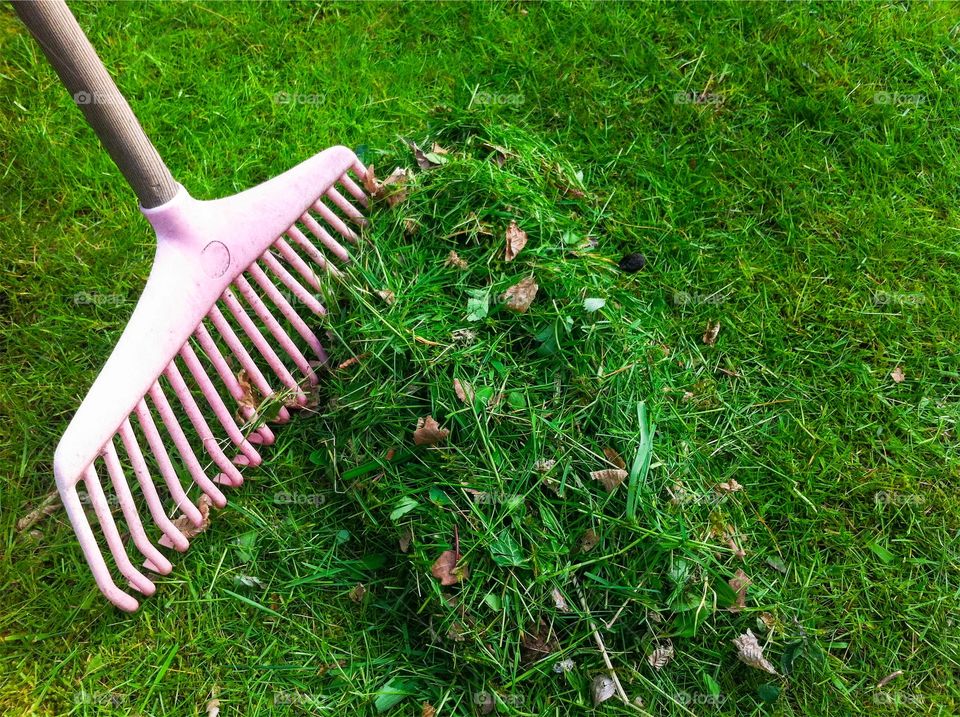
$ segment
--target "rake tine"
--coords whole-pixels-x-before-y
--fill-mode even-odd
[[[120,427],[118,431],[142,490],[152,518],[175,549],[179,552],[184,552],[189,546],[189,542],[180,530],[167,517],[155,486],[150,477],[148,469],[128,417]]]
[[[317,384],[317,378],[307,359],[276,320],[259,296],[255,293],[247,280],[241,275],[234,280],[234,284],[246,300],[255,313],[267,327],[270,332],[298,368],[304,375],[311,385]]]
[[[303,320],[273,283],[269,279],[258,264],[254,263],[249,267],[248,271],[270,300],[275,304],[286,319],[293,325],[295,329],[323,363],[327,363],[327,356],[315,334],[307,326]]]
[[[201,526],[203,518],[199,510],[186,495],[171,461],[163,441],[145,401],[141,398],[134,410],[146,437],[152,453],[156,459],[162,476],[178,509],[196,526]]]
[[[225,384],[233,397],[238,403],[244,400],[244,391],[227,364],[222,354],[202,322],[201,322],[195,331],[194,335],[204,352],[210,360],[221,379]],[[248,436],[248,440],[252,443],[261,443],[265,445],[273,445],[275,438],[269,428],[264,423]],[[246,421],[256,421],[258,415],[250,406],[241,406],[240,413]]]
[[[152,581],[134,567],[125,551],[122,540],[110,510],[94,466],[90,464],[84,472],[83,479],[105,538],[119,570],[135,589],[147,596],[152,595],[155,591],[155,586]]]
[[[341,177],[339,181],[344,188],[364,207],[368,207],[368,198],[364,191],[357,185],[349,175],[345,173]],[[366,176],[366,170],[357,172],[357,168],[353,168],[359,178]]]
[[[268,397],[274,394],[266,379],[216,305],[207,314],[231,351],[235,355],[251,381],[263,397]],[[290,415],[286,408],[281,406],[275,422],[284,423],[290,419]]]
[[[225,454],[200,411],[175,362],[171,361],[164,373],[167,377],[173,389],[198,435],[204,448],[215,464],[223,472],[217,481],[233,487],[242,485],[243,478],[238,469]]]
[[[233,293],[229,288],[224,291],[222,297],[227,307],[258,351],[286,387],[294,392],[295,401],[302,406],[306,403],[306,396],[258,329],[243,309]]]
[[[320,198],[313,205],[313,209],[322,217],[324,221],[335,229],[339,233],[352,243],[357,244],[359,239],[358,235],[343,222],[341,218],[334,213]]]
[[[218,392],[212,383],[188,341],[182,348],[180,354],[186,366],[203,393],[221,425],[230,439],[241,451],[246,465],[258,465],[263,461],[258,453],[242,434],[234,419],[225,405]],[[239,455],[234,462],[241,460]]]
[[[165,575],[172,571],[172,566],[168,559],[153,546],[145,532],[131,492],[121,467],[112,438],[105,446],[103,450],[103,458],[114,489],[118,498],[122,514],[136,546],[147,561],[144,566],[155,572]]]
[[[280,263],[270,252],[266,252],[261,258],[275,276],[309,308],[314,313],[321,316],[326,314],[326,310],[319,301],[304,288]]]
[[[273,245],[280,253],[287,262],[293,266],[296,270],[307,282],[315,290],[320,290],[320,284],[316,274],[296,252],[282,238],[278,238]],[[323,256],[317,251],[316,256],[312,258],[318,265],[322,269],[335,274],[339,273],[332,265],[328,264]],[[264,256],[271,254],[268,250]]]
[[[349,219],[360,226],[367,226],[370,222],[351,204],[333,187],[327,190],[326,195]]]
[[[226,505],[226,498],[220,490],[206,475],[187,439],[158,382],[155,382],[148,393],[189,472],[195,482],[200,488],[212,501],[216,507],[221,508]]]
[[[321,243],[343,262],[348,263],[350,260],[347,250],[328,233],[308,212],[301,216],[300,220]]]

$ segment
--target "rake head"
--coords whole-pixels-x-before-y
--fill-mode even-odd
[[[168,575],[173,565],[151,540],[137,504],[145,507],[162,536],[157,542],[183,552],[189,541],[171,518],[173,508],[198,527],[204,517],[187,495],[191,481],[218,508],[227,504],[221,486],[237,487],[244,481],[238,468],[262,462],[256,446],[272,444],[273,436],[251,397],[252,390],[282,403],[273,421],[286,422],[292,409],[307,404],[306,388],[317,383],[316,369],[327,357],[315,333],[293,305],[302,305],[318,316],[326,312],[315,296],[324,274],[338,272],[328,257],[347,263],[350,257],[342,242],[358,243],[358,236],[350,225],[363,226],[367,198],[361,188],[365,170],[350,149],[334,146],[263,184],[233,196],[213,201],[196,201],[180,186],[175,198],[155,208],[141,210],[157,232],[157,250],[149,279],[123,334],[55,449],[54,469],[58,491],[98,587],[120,610],[136,611],[139,601],[116,585],[84,506],[89,503],[117,570],[135,590],[149,597],[155,590],[154,582],[135,566],[110,506],[117,505],[133,546],[143,557],[146,570]],[[113,490],[110,498],[101,481],[104,467]],[[136,497],[126,477],[132,472],[139,487]],[[186,431],[178,415],[188,418]]]

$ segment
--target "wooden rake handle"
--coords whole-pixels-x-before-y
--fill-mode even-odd
[[[176,194],[177,184],[155,148],[146,135],[129,105],[120,92],[71,12],[63,0],[12,0],[15,11],[37,41],[51,64],[137,196],[143,208],[154,208],[166,202]]]

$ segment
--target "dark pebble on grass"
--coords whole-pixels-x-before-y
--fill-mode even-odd
[[[622,257],[618,265],[621,270],[628,273],[634,273],[643,269],[646,264],[646,257],[640,253],[631,253]]]

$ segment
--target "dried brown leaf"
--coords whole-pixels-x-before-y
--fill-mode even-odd
[[[434,142],[431,149],[432,153],[440,155],[449,155],[449,150],[445,148]]]
[[[362,183],[365,190],[372,196],[376,196],[379,191],[379,184],[376,179],[373,164],[368,166],[362,178]]]
[[[745,600],[748,587],[752,584],[752,580],[746,575],[742,569],[738,569],[734,577],[728,581],[729,587],[737,594],[736,603],[728,608],[731,613],[737,613],[746,607]]]
[[[599,537],[593,529],[588,529],[581,538],[580,545],[580,552],[585,553],[590,552],[599,542]]]
[[[747,665],[767,672],[773,675],[777,675],[775,668],[763,655],[763,649],[759,644],[755,635],[748,629],[744,634],[733,640],[733,644],[737,647],[738,652],[737,656],[740,661]]]
[[[212,501],[206,494],[202,494],[197,501],[197,507],[201,515],[201,524],[197,526],[185,515],[180,516],[172,521],[172,524],[189,540],[207,530],[210,524],[210,512],[212,505]],[[168,536],[164,535],[158,541],[160,545],[170,548],[174,547]]]
[[[458,379],[454,379],[453,384],[455,393],[459,400],[464,403],[469,405],[473,403],[475,394],[472,385],[467,382],[462,382]]]
[[[446,439],[449,434],[449,430],[441,427],[431,415],[418,419],[417,426],[414,432],[414,441],[415,445],[434,445]]]
[[[715,345],[720,329],[721,325],[719,321],[715,322],[708,322],[707,327],[703,335],[702,340],[704,344],[711,346]]]
[[[443,552],[433,564],[431,570],[432,575],[440,581],[441,585],[448,586],[453,585],[469,577],[469,571],[465,564],[459,565],[455,550],[448,550]]]
[[[365,587],[362,583],[358,583],[349,593],[349,598],[356,603],[360,603],[363,599],[367,591]]]
[[[556,460],[552,459],[541,459],[536,462],[534,467],[538,472],[545,473],[549,472],[556,464]]]
[[[604,455],[609,463],[619,469],[626,469],[626,463],[617,451],[610,447],[604,447],[603,450]]]
[[[452,250],[451,249],[445,262],[445,266],[456,268],[462,270],[466,270],[468,267],[468,263],[458,255],[456,251]]]
[[[890,375],[893,381],[898,384],[904,382],[906,378],[905,374],[901,366],[897,366],[894,370]]]
[[[551,591],[551,595],[555,608],[562,612],[569,612],[570,609],[563,594],[556,587]]]
[[[365,352],[359,355],[354,356],[340,363],[337,368],[340,370],[346,369],[359,363],[366,358],[370,356],[370,352]]]
[[[259,397],[252,385],[245,369],[240,369],[236,375],[237,381],[241,390],[241,396],[237,401],[240,407],[247,408],[255,411],[259,404]]]
[[[716,485],[715,488],[718,492],[725,493],[731,493],[741,491],[744,487],[734,479],[730,479],[729,481],[723,482]]]
[[[591,685],[591,691],[594,707],[614,696],[616,692],[616,688],[615,683],[611,677],[606,675],[602,675],[595,677]]]
[[[527,242],[527,234],[517,226],[517,222],[512,220],[506,231],[505,237],[506,241],[505,260],[509,262],[516,258],[516,257],[525,246]]]
[[[41,520],[55,512],[61,507],[61,503],[59,499],[59,493],[56,491],[51,491],[38,506],[25,516],[17,521],[15,528],[16,532],[20,533],[28,531]]]
[[[675,656],[674,645],[668,640],[665,644],[659,645],[648,655],[647,660],[651,667],[658,671],[671,662]]]
[[[506,302],[506,307],[510,310],[519,313],[525,313],[529,308],[536,296],[539,288],[533,277],[527,277],[515,285],[508,288],[501,297],[502,301]]]
[[[379,290],[376,293],[386,304],[391,305],[395,304],[396,298],[394,292],[390,290]]]
[[[409,551],[410,544],[412,543],[414,536],[411,528],[407,526],[401,535],[398,542],[399,548],[401,552],[406,553]]]
[[[556,636],[545,621],[541,619],[537,625],[531,625],[521,638],[522,655],[527,663],[537,661],[560,650],[560,646]]]
[[[468,329],[458,329],[452,332],[452,337],[454,341],[463,345],[470,345],[476,340],[477,335],[475,331]]]
[[[622,469],[603,469],[605,470],[594,471],[590,473],[591,478],[595,480],[601,481],[607,492],[613,492],[629,475],[627,471]]]
[[[380,183],[374,196],[378,199],[385,199],[391,207],[407,199],[408,194],[406,185],[410,177],[409,171],[405,168],[398,167],[381,183]]]
[[[435,717],[436,711],[434,707],[428,702],[423,702],[422,708],[421,717]]]

